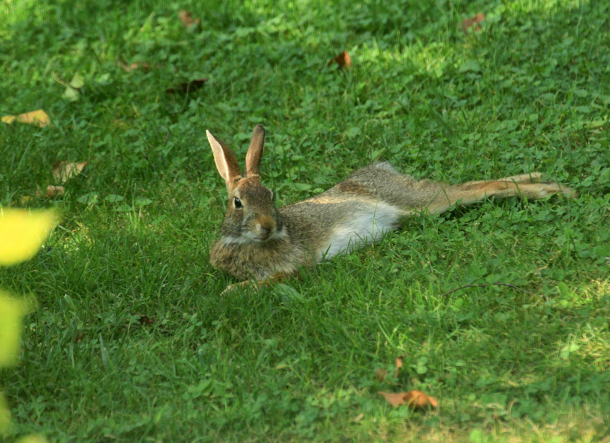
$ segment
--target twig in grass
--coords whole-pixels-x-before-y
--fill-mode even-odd
[[[531,292],[524,289],[518,286],[511,284],[499,282],[488,284],[475,284],[465,285],[452,290],[446,292],[440,295],[440,298],[450,294],[458,291],[462,289],[476,287],[500,286],[504,286],[519,290],[526,293],[532,295],[536,295]],[[546,297],[543,294],[542,298],[546,301]]]

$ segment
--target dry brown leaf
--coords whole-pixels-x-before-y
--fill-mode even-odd
[[[143,314],[144,315],[140,315],[140,317],[138,320],[141,326],[149,326],[157,322],[156,321],[154,318],[151,318],[147,316],[147,315]]]
[[[389,401],[392,406],[397,407],[405,403],[405,398],[407,394],[408,393],[390,393],[382,391],[378,391],[378,394],[383,396],[384,397]]]
[[[399,370],[402,368],[403,364],[403,357],[405,356],[400,356],[396,358],[396,372],[395,374],[397,378],[399,374]]]
[[[351,66],[351,58],[347,51],[343,51],[343,52],[339,54],[339,55],[328,62],[327,66],[331,66],[334,62],[335,63],[341,68],[345,69],[349,69]]]
[[[85,167],[89,162],[87,161],[77,163],[75,162],[69,162],[62,161],[54,163],[52,172],[56,182],[61,183],[65,183],[69,179],[75,176],[80,174]]]
[[[22,123],[27,123],[36,125],[40,127],[45,127],[50,123],[50,119],[44,110],[40,109],[32,112],[21,114],[17,116],[5,116],[1,118],[2,122],[9,124],[16,120]]]
[[[385,379],[388,373],[385,369],[381,368],[377,370],[375,376],[378,381],[381,382],[385,381]]]
[[[194,26],[197,28],[201,28],[201,20],[200,18],[196,19],[194,19],[190,13],[188,11],[184,10],[180,10],[178,14],[180,20],[186,28],[190,28]]]
[[[171,88],[166,89],[165,93],[187,93],[192,92],[202,87],[208,79],[204,78],[202,79],[197,79],[179,84],[177,87]]]
[[[46,189],[46,195],[44,195],[48,198],[58,196],[63,196],[65,192],[65,187],[61,186],[48,185]]]
[[[425,408],[429,406],[434,408],[438,407],[438,403],[436,399],[428,396],[424,393],[416,390],[413,390],[407,393],[391,393],[380,391],[378,391],[378,394],[386,398],[392,406],[397,407],[406,403],[411,409],[418,409]]]
[[[152,66],[150,65],[146,62],[134,62],[130,64],[128,64],[123,61],[119,60],[118,62],[117,60],[117,66],[121,67],[123,69],[127,72],[130,72],[137,69],[148,70],[152,69]]]
[[[485,18],[484,14],[480,13],[475,16],[469,19],[467,19],[463,20],[462,25],[462,29],[466,34],[468,30],[468,29],[474,26],[475,26],[475,31],[480,32],[481,30],[481,26],[479,25]]]
[[[415,390],[413,390],[406,394],[405,399],[406,402],[412,409],[423,408],[430,406],[434,408],[438,407],[438,401],[433,397],[427,396],[424,392]]]

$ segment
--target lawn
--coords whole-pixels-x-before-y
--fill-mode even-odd
[[[58,208],[62,220],[34,260],[0,271],[0,288],[15,294],[34,294],[39,308],[24,321],[22,355],[18,366],[0,371],[0,387],[12,411],[13,425],[6,442],[37,432],[52,442],[370,442],[608,442],[610,433],[610,5],[609,1],[499,0],[462,2],[277,0],[155,2],[6,0],[0,4],[0,117],[44,109],[52,122],[45,127],[22,123],[0,124],[0,207]],[[454,183],[534,172],[578,190],[577,199],[488,201],[438,216],[416,216],[377,245],[303,271],[302,277],[256,291],[244,288],[221,297],[220,292],[235,280],[211,267],[208,254],[226,210],[226,186],[216,170],[205,132],[207,128],[244,158],[253,126],[262,122],[268,131],[261,175],[282,206],[330,188],[356,168],[385,159],[407,174]],[[414,411],[406,407],[393,408],[377,391],[404,392],[416,388],[438,399],[438,409]],[[83,171],[62,183],[53,176],[54,163],[90,161]],[[207,78],[202,87],[187,93],[165,91],[188,81]],[[351,69],[328,62],[346,49],[351,57]],[[201,21],[186,29],[178,15],[182,8]],[[481,13],[486,19],[464,32],[463,21]],[[64,194],[46,196],[47,185],[64,185]],[[405,363],[396,376],[393,365],[400,355]],[[380,368],[390,373],[383,381],[375,376]]]

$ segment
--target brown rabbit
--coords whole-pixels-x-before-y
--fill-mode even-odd
[[[377,163],[364,167],[330,189],[309,199],[276,209],[273,192],[263,185],[259,174],[264,142],[265,130],[261,124],[254,128],[251,142],[246,157],[246,173],[243,177],[236,157],[230,149],[208,131],[207,135],[218,171],[226,183],[229,199],[227,210],[221,229],[221,237],[211,248],[210,260],[212,265],[240,279],[254,279],[262,284],[297,273],[300,266],[310,266],[321,260],[354,250],[381,239],[384,233],[398,228],[405,217],[421,213],[441,213],[456,205],[469,205],[492,196],[503,198],[515,196],[539,199],[555,194],[574,195],[573,190],[555,183],[539,183],[540,173],[523,174],[490,181],[475,181],[457,185],[451,185],[424,180],[418,181],[410,176],[399,173],[389,163]],[[227,290],[253,282],[246,281],[236,285],[230,285]]]

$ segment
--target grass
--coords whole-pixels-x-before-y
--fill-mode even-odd
[[[610,4],[595,1],[329,2],[314,1],[140,2],[125,4],[113,1],[44,3],[17,0],[0,5],[0,115],[15,114],[43,108],[54,123],[43,129],[24,124],[0,125],[0,204],[4,207],[59,207],[64,219],[34,260],[0,272],[0,287],[15,293],[34,293],[41,307],[26,319],[21,363],[0,373],[0,384],[13,412],[12,439],[36,431],[57,442],[152,441],[345,441],[606,442],[610,433],[609,316],[610,130]],[[538,170],[548,178],[576,188],[581,196],[574,200],[496,201],[434,217],[416,217],[377,246],[321,264],[302,278],[255,293],[243,290],[222,298],[218,295],[232,279],[210,267],[208,251],[224,214],[225,192],[204,133],[209,128],[243,157],[252,126],[263,122],[268,132],[262,174],[284,205],[332,186],[356,168],[382,158],[414,176],[453,182],[495,178]],[[440,399],[440,410],[422,413],[391,407],[375,392],[419,389]],[[84,173],[68,181],[63,198],[36,197],[36,190],[51,184],[53,162],[91,160]],[[209,77],[203,89],[188,95],[165,94],[165,89],[187,80]],[[398,355],[406,355],[400,376],[377,382],[376,369],[390,368]],[[85,83],[76,102],[64,98],[65,85],[79,72]],[[460,22],[481,12],[487,16],[481,32],[462,33]],[[177,19],[181,8],[202,19],[201,30],[186,30]],[[347,73],[325,63],[347,49],[354,65]],[[118,61],[145,61],[156,68],[124,72]],[[442,296],[455,288],[498,282],[519,286],[470,287]]]

